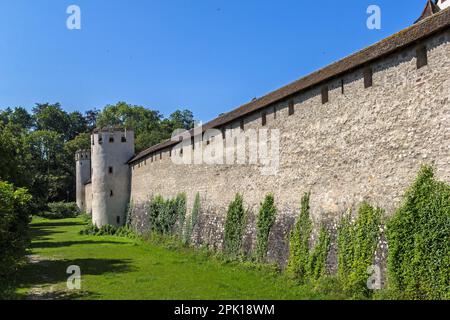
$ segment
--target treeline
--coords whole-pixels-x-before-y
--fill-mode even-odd
[[[33,197],[33,203],[36,209],[42,209],[48,202],[71,201],[75,200],[75,172],[74,153],[79,149],[87,149],[91,146],[89,142],[90,132],[96,127],[104,127],[116,125],[122,125],[135,129],[137,152],[170,137],[174,129],[191,129],[194,125],[194,118],[192,112],[188,110],[177,110],[166,118],[158,111],[139,106],[132,105],[122,102],[113,105],[108,105],[101,111],[94,109],[82,113],[77,111],[71,112],[65,112],[59,103],[51,104],[36,104],[30,112],[21,107],[0,109],[0,180],[11,183],[16,187],[22,187],[27,189]]]

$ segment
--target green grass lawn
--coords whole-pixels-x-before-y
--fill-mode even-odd
[[[50,220],[34,219],[31,226],[32,232],[31,261],[18,274],[17,292],[22,298],[51,299],[66,298],[87,299],[302,299],[326,299],[332,297],[312,291],[277,273],[250,267],[239,263],[227,263],[191,249],[179,250],[170,250],[162,246],[140,240],[134,240],[125,238],[89,236],[79,235],[79,231],[86,227],[81,219]],[[81,268],[82,286],[81,290],[69,291],[66,286],[67,277],[66,270],[69,265],[77,265]]]

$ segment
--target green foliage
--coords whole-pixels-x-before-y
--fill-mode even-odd
[[[190,244],[193,232],[198,222],[198,220],[200,212],[200,205],[201,207],[200,199],[200,195],[201,194],[197,193],[194,202],[192,212],[190,218],[186,223],[184,237],[184,243],[186,244]]]
[[[59,219],[72,218],[76,217],[81,213],[78,208],[76,203],[72,202],[71,203],[61,202],[56,202],[52,203],[48,203],[48,210],[38,215],[40,216],[49,219]]]
[[[245,228],[245,216],[246,216],[243,203],[243,198],[241,194],[236,194],[235,198],[230,204],[228,210],[225,224],[224,243],[224,252],[232,257],[237,257],[241,252],[242,243],[243,235]]]
[[[117,227],[110,225],[105,225],[100,228],[96,226],[89,222],[87,227],[79,232],[80,235],[101,236],[112,236],[123,237],[133,239],[138,237],[134,231],[130,228],[126,226]]]
[[[116,105],[107,105],[98,116],[97,123],[98,127],[117,126],[123,126],[133,128],[136,136],[135,142],[136,144],[136,151],[138,152],[171,137],[172,133],[175,129],[191,129],[194,125],[193,115],[191,111],[187,110],[180,111],[180,110],[175,111],[169,118],[165,119],[159,111],[149,109],[142,106],[131,105],[124,102],[118,102]]]
[[[368,296],[372,293],[367,287],[367,281],[369,277],[367,270],[373,263],[376,250],[380,235],[380,229],[382,213],[381,209],[373,207],[364,201],[361,205],[358,211],[358,217],[353,224],[349,215],[342,218],[338,233],[338,274],[344,290],[354,297]]]
[[[186,212],[186,194],[180,194],[175,198],[166,200],[162,197],[158,195],[154,197],[149,203],[148,209],[148,213],[151,231],[164,235],[170,235],[174,233],[176,224],[178,221],[180,226],[183,226],[179,223],[184,223]]]
[[[309,257],[308,267],[307,271],[308,278],[311,280],[317,280],[322,277],[326,275],[326,263],[331,243],[331,237],[329,233],[325,227],[322,227],[319,233],[319,237],[318,241]]]
[[[257,220],[257,246],[256,251],[257,257],[259,261],[264,261],[267,255],[269,234],[272,227],[275,222],[277,211],[277,209],[274,203],[274,198],[273,194],[268,194],[265,199],[261,206]]]
[[[311,237],[312,227],[312,222],[310,218],[310,193],[305,193],[301,201],[301,210],[298,221],[296,223],[290,235],[290,254],[287,269],[288,274],[299,279],[300,282],[305,282],[308,275],[309,251],[309,242]]]
[[[26,189],[20,188],[15,188],[12,184],[0,181],[0,282],[5,281],[5,278],[15,271],[18,265],[24,257],[26,249],[29,243],[29,236],[30,208],[32,198]]]
[[[387,225],[387,236],[389,244],[388,265],[389,288],[396,293],[398,298],[411,299],[450,299],[450,186],[446,183],[435,180],[433,168],[429,166],[423,166],[412,186],[406,192],[402,206],[398,209]]]

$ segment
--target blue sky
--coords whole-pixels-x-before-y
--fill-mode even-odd
[[[252,99],[263,95],[398,31],[410,25],[421,13],[426,0],[334,0],[311,1],[301,0],[258,1],[254,0],[194,0],[190,1],[172,0],[0,0],[0,108],[22,106],[30,109],[37,102],[60,102],[64,109],[84,111],[94,107],[98,108],[121,101],[157,109],[167,115],[178,108],[187,108],[193,111],[197,119],[207,121]],[[72,4],[79,5],[82,13],[82,30],[68,30],[66,26],[66,8]],[[382,12],[382,30],[370,30],[366,27],[367,7],[372,4],[380,5]]]

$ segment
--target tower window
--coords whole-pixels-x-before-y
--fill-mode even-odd
[[[109,137],[109,142],[112,143],[114,142],[114,137],[112,136]]]
[[[195,138],[193,137],[192,136],[191,141],[192,148],[194,151],[195,147]]]
[[[110,190],[110,197],[113,197],[113,190]]]
[[[103,143],[103,138],[101,134],[99,134],[98,137],[98,143],[101,144]]]
[[[113,167],[109,167],[108,172],[109,170],[109,174],[113,174]]]
[[[160,152],[160,161],[162,158],[162,152]]]
[[[322,100],[322,104],[325,104],[329,102],[329,91],[328,86],[324,86],[324,88],[323,86],[321,92]]]
[[[226,128],[224,127],[222,127],[222,138],[225,139],[226,137]]]
[[[341,93],[344,94],[345,92],[344,84],[344,80],[342,78],[341,81]]]
[[[289,116],[294,114],[295,109],[294,108],[294,102],[295,101],[291,100],[289,102],[289,108],[288,106],[289,110],[288,113]]]
[[[266,112],[262,112],[261,116],[262,118],[262,126],[265,126],[267,123],[267,116]]]
[[[122,144],[123,143],[127,142],[127,140],[125,136],[122,136],[121,139]]]
[[[428,63],[427,50],[425,45],[420,45],[420,46],[416,48],[417,67],[417,69],[419,69],[427,65]]]
[[[180,155],[183,155],[183,148],[181,148],[180,151]]]
[[[364,70],[364,87],[367,88],[372,87],[373,83],[373,71],[371,67],[366,67]]]
[[[274,119],[277,119],[277,109],[275,105],[273,108]]]
[[[116,218],[116,222],[119,226],[120,224],[121,219],[120,216],[117,216]]]
[[[244,119],[241,119],[240,122],[240,129],[243,130],[244,130]]]

